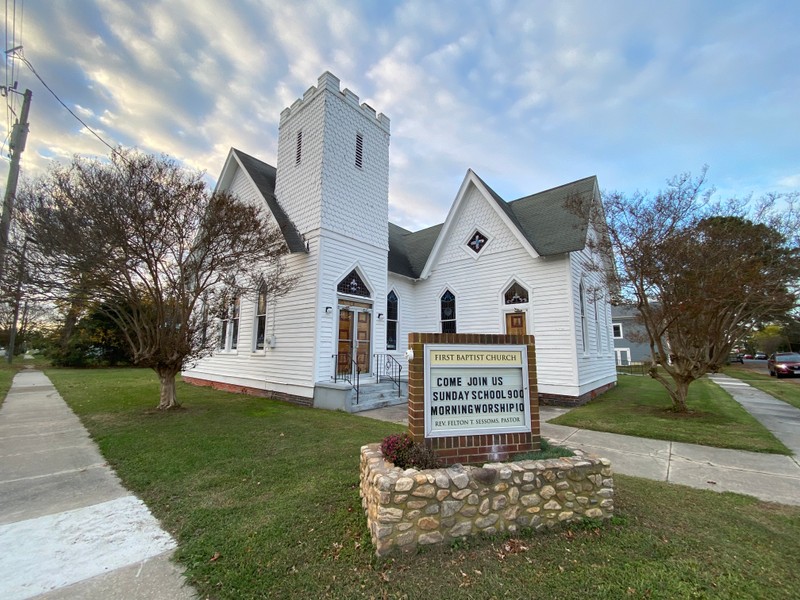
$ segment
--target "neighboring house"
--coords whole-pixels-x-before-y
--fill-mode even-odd
[[[331,407],[330,394],[352,386],[333,381],[355,361],[364,378],[387,361],[398,361],[405,369],[408,332],[502,333],[533,334],[536,339],[538,387],[541,401],[573,404],[584,401],[616,384],[610,305],[600,276],[587,266],[591,257],[586,237],[597,235],[589,223],[564,205],[568,199],[599,203],[598,181],[593,176],[506,203],[473,170],[468,170],[444,223],[414,233],[388,222],[389,119],[363,103],[349,90],[340,91],[338,79],[326,71],[304,95],[280,114],[277,169],[236,149],[230,150],[217,187],[264,207],[281,227],[289,253],[283,262],[287,273],[299,276],[297,284],[288,294],[276,299],[260,296],[238,300],[228,318],[219,323],[219,350],[184,373],[187,381],[276,397],[304,404]]]
[[[625,365],[636,364],[650,361],[651,353],[647,334],[644,326],[639,319],[639,311],[631,305],[617,305],[612,307],[612,322],[614,349],[617,365]]]

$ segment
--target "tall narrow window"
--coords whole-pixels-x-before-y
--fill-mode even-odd
[[[296,164],[300,164],[301,160],[302,150],[302,131],[298,131],[296,138]]]
[[[227,349],[228,337],[228,321],[227,317],[220,321],[219,342],[219,349],[223,350]]]
[[[396,350],[397,348],[398,311],[398,298],[394,291],[390,291],[387,297],[387,310],[386,333],[386,350]]]
[[[598,304],[599,302],[599,298],[595,298],[594,307],[595,332],[596,340],[596,346],[597,354],[600,354],[602,349],[601,346],[601,330],[600,325]]]
[[[233,300],[231,311],[231,336],[230,349],[233,350],[237,349],[238,345],[239,320],[240,308],[240,299],[237,295]]]
[[[581,282],[579,286],[580,322],[581,328],[581,340],[583,353],[587,351],[587,329],[586,316],[585,295],[583,282]]]
[[[355,158],[355,166],[359,169],[363,167],[363,137],[361,133],[356,133]]]
[[[204,349],[208,341],[208,298],[207,293],[204,293],[202,297],[201,304],[200,317],[201,321],[200,325],[201,329],[201,344]]]
[[[255,350],[263,350],[265,347],[265,339],[267,316],[267,296],[266,287],[263,283],[259,289],[256,305],[254,345]]]
[[[441,313],[441,333],[456,333],[456,301],[455,296],[448,289],[441,297],[440,303]]]
[[[219,350],[235,350],[238,344],[239,316],[240,305],[238,296],[234,296],[230,303],[227,307],[220,321]]]

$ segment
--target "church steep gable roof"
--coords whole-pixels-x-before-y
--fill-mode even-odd
[[[515,216],[523,233],[540,255],[547,256],[582,250],[585,246],[588,227],[588,211],[585,206],[594,199],[597,185],[596,176],[591,176],[586,178],[509,202],[507,205]],[[581,202],[579,211],[569,205],[576,201]]]
[[[307,252],[305,243],[292,222],[278,202],[275,196],[276,168],[253,157],[233,147],[231,153],[259,191],[282,233],[288,248],[291,253]]]
[[[586,202],[592,202],[597,192],[597,179],[592,176],[509,202],[504,200],[474,172],[469,169],[464,183],[473,178],[485,192],[488,198],[505,216],[510,224],[541,257],[582,250],[585,246],[588,227],[588,211],[572,209],[571,204],[577,200],[583,210]],[[422,277],[430,257],[447,222],[416,232],[411,232],[389,223],[389,272],[413,278]],[[464,184],[456,199],[455,205],[463,195]]]

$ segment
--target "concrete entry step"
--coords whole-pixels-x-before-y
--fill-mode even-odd
[[[390,381],[386,382],[361,384],[359,390],[357,402],[355,396],[355,390],[352,391],[352,403],[349,412],[353,413],[406,403],[407,401],[407,382],[401,382],[401,386],[399,392],[397,385]]]

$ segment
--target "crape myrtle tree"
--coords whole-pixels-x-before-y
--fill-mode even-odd
[[[652,353],[649,374],[666,388],[676,412],[688,412],[686,398],[690,383],[722,367],[736,342],[746,336],[752,328],[793,311],[797,308],[800,264],[797,194],[771,195],[758,199],[716,201],[705,185],[705,168],[698,178],[685,173],[668,181],[665,189],[654,194],[603,192],[603,208],[590,215],[609,235],[590,240],[604,260],[592,268],[604,272],[619,295],[618,301],[632,304],[638,311]],[[615,265],[614,269],[603,268],[607,264]]]
[[[56,297],[67,298],[77,306],[93,306],[107,315],[121,330],[135,364],[153,369],[160,379],[160,410],[178,407],[174,378],[183,368],[212,351],[216,336],[207,334],[207,316],[223,314],[230,299],[264,286],[272,298],[282,295],[293,283],[281,270],[281,258],[287,250],[282,235],[262,209],[247,204],[226,193],[209,193],[200,173],[184,169],[167,156],[158,157],[131,150],[117,150],[107,162],[77,157],[67,166],[56,166],[45,176],[29,184],[20,192],[21,219],[32,246],[31,259],[36,261],[41,276],[38,284]]]

